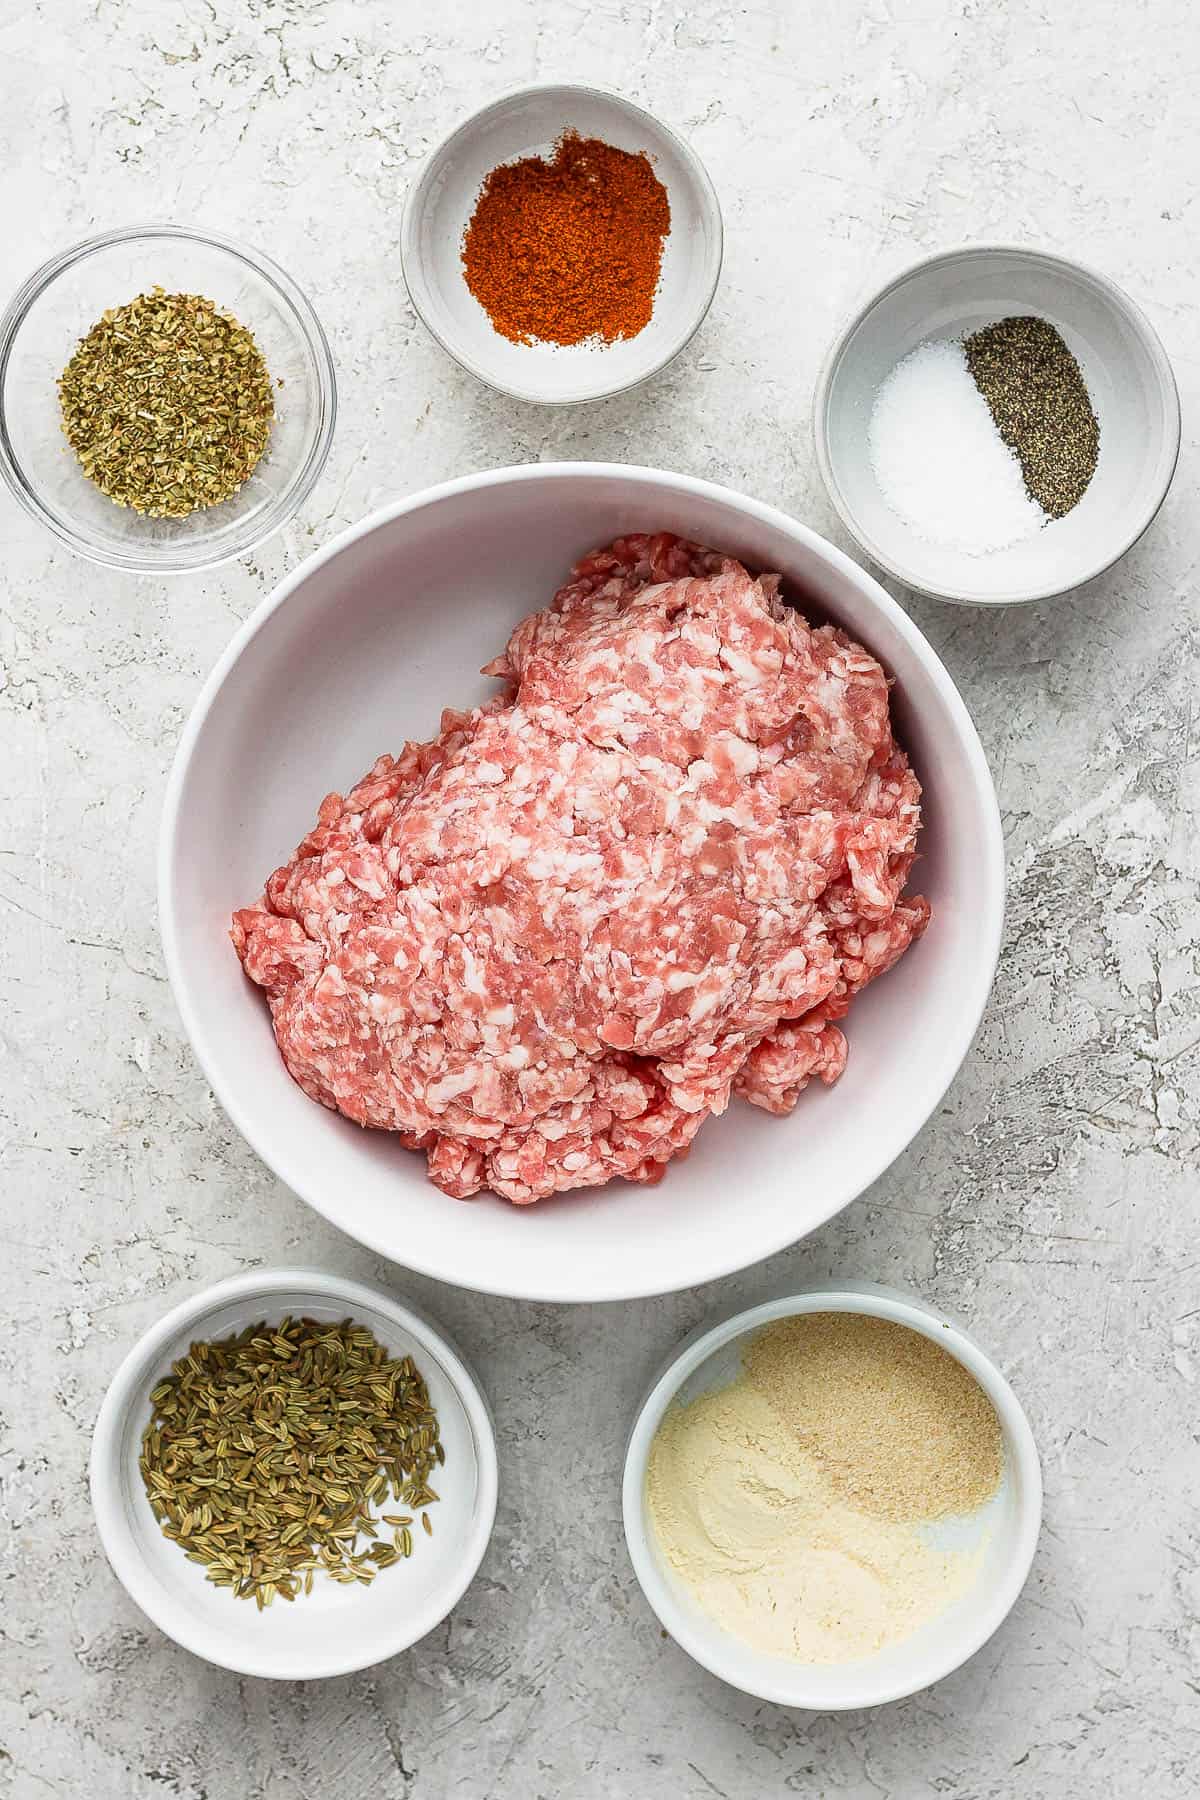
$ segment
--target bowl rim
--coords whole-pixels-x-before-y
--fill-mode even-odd
[[[493,1532],[498,1496],[498,1458],[492,1412],[474,1371],[444,1331],[417,1309],[380,1286],[317,1269],[291,1266],[252,1269],[193,1292],[150,1325],[132,1345],[113,1374],[96,1418],[89,1459],[89,1487],[98,1534],[114,1574],[144,1614],[166,1635],[202,1659],[240,1674],[280,1680],[316,1679],[353,1672],[400,1654],[434,1629],[460,1601],[477,1573]],[[380,1654],[315,1654],[306,1671],[281,1670],[259,1653],[228,1654],[226,1638],[197,1627],[189,1614],[181,1618],[162,1603],[158,1585],[146,1575],[144,1562],[131,1538],[120,1494],[120,1448],[126,1419],[148,1394],[148,1377],[174,1341],[232,1300],[261,1300],[266,1303],[297,1291],[380,1313],[424,1347],[443,1369],[463,1406],[475,1445],[479,1485],[470,1530],[453,1577],[430,1604],[415,1614],[397,1610],[396,1642]]]
[[[1028,1578],[1039,1539],[1043,1505],[1043,1484],[1036,1442],[1023,1407],[1005,1376],[969,1333],[942,1310],[914,1294],[871,1281],[847,1279],[803,1287],[698,1328],[673,1350],[651,1381],[634,1414],[628,1438],[622,1480],[622,1515],[628,1553],[645,1600],[668,1633],[693,1660],[730,1686],[778,1704],[827,1712],[853,1710],[898,1701],[945,1678],[983,1647],[1011,1611]],[[720,1639],[700,1631],[659,1572],[650,1549],[643,1513],[644,1485],[650,1446],[664,1414],[685,1381],[718,1349],[775,1320],[821,1311],[851,1312],[886,1319],[916,1330],[949,1351],[975,1377],[995,1407],[1011,1448],[1019,1479],[1018,1519],[1013,1545],[1002,1575],[957,1645],[935,1661],[936,1673],[915,1681],[900,1678],[871,1687],[860,1674],[870,1659],[837,1666],[847,1671],[846,1695],[833,1700],[804,1687],[805,1664],[779,1658],[780,1679],[747,1686],[712,1647]]]
[[[489,388],[528,404],[546,408],[591,405],[633,390],[662,371],[689,345],[707,317],[717,290],[724,260],[724,224],[719,198],[704,163],[689,142],[657,116],[619,92],[598,84],[547,81],[520,85],[504,91],[460,121],[431,148],[406,193],[402,209],[400,235],[401,268],[411,305],[432,337],[455,363]],[[555,94],[579,94],[608,102],[628,116],[645,121],[675,148],[692,184],[701,211],[710,227],[713,249],[708,258],[703,295],[694,317],[689,317],[680,334],[652,365],[627,380],[604,384],[580,394],[558,397],[498,378],[466,350],[451,341],[435,322],[419,244],[419,219],[436,167],[449,152],[487,119],[517,100]]]
[[[1027,604],[1071,593],[1110,570],[1137,544],[1158,516],[1172,484],[1180,458],[1182,421],[1178,385],[1163,343],[1144,312],[1115,281],[1089,264],[1034,246],[1002,242],[983,242],[935,252],[908,264],[859,306],[831,343],[823,359],[814,391],[812,416],[815,454],[831,503],[859,548],[880,568],[914,592],[957,605],[985,607]],[[1112,555],[1107,553],[1068,583],[1034,584],[1004,596],[969,593],[935,584],[884,552],[849,505],[833,467],[828,438],[828,402],[848,343],[868,315],[907,281],[936,267],[998,254],[1016,257],[1080,277],[1094,286],[1128,319],[1156,370],[1164,403],[1166,430],[1161,486],[1144,520]]]
[[[749,1249],[716,1255],[679,1269],[669,1280],[640,1278],[633,1258],[621,1283],[582,1293],[565,1289],[560,1281],[506,1279],[500,1270],[466,1281],[414,1241],[402,1253],[381,1234],[365,1234],[342,1223],[334,1197],[326,1195],[299,1170],[282,1175],[263,1146],[255,1120],[221,1072],[191,1004],[177,932],[173,892],[181,804],[194,750],[227,676],[244,651],[302,583],[360,539],[410,513],[459,495],[505,484],[590,479],[619,484],[645,480],[664,491],[717,502],[799,541],[859,588],[912,649],[948,711],[973,783],[985,843],[987,911],[979,922],[979,986],[973,1002],[965,1006],[903,1145],[875,1157],[868,1177],[849,1195],[826,1202],[800,1235],[816,1230],[879,1179],[932,1117],[971,1048],[990,996],[1001,946],[1005,908],[1005,855],[1000,811],[989,767],[975,725],[945,665],[911,618],[868,571],[811,528],[775,507],[700,478],[643,466],[600,462],[558,462],[509,466],[454,478],[380,507],[329,540],[282,578],[233,636],[200,689],[181,735],[163,798],[158,845],[158,913],[165,965],[181,1023],[200,1068],[230,1121],[267,1167],[320,1215],[381,1256],[434,1279],[507,1298],[566,1304],[591,1304],[656,1296],[724,1278],[798,1242],[792,1223],[782,1211],[777,1230]]]
[[[289,274],[270,256],[225,234],[207,229],[154,221],[94,233],[42,262],[20,285],[0,317],[0,474],[20,507],[74,552],[94,564],[146,575],[199,573],[222,566],[252,552],[287,524],[312,491],[323,472],[332,444],[338,411],[336,371],[328,339],[311,301]],[[156,556],[98,547],[47,506],[27,476],[11,442],[4,402],[5,379],[17,335],[42,293],[66,271],[92,255],[124,242],[158,238],[174,239],[217,249],[247,266],[277,293],[297,322],[316,366],[320,416],[313,444],[286,491],[252,534],[218,553],[208,550],[194,557]]]

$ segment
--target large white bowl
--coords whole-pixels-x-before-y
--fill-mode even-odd
[[[342,1229],[388,1258],[461,1286],[526,1298],[595,1302],[669,1291],[726,1275],[794,1242],[858,1196],[904,1149],[940,1101],[971,1043],[994,977],[1003,915],[1003,847],[996,800],[981,745],[950,677],[911,620],[861,568],[814,533],[776,510],[699,480],[653,470],[598,464],[553,464],[487,472],[449,483],[383,509],[337,538],[282,582],[240,631],[205,685],[184,733],[165,800],[160,853],[160,915],[167,966],[186,1031],[223,1107],[254,1148],[289,1186]],[[469,705],[494,689],[476,672],[526,611],[547,601],[576,557],[624,532],[669,528],[782,574],[804,608],[837,621],[869,646],[895,678],[895,724],[925,786],[926,825],[914,883],[932,899],[934,920],[922,942],[856,1002],[849,1018],[850,1064],[838,1085],[808,1091],[790,1118],[779,1121],[740,1103],[704,1128],[690,1156],[654,1190],[620,1183],[520,1209],[489,1196],[465,1204],[448,1198],[426,1180],[424,1159],[319,1107],[294,1086],[277,1054],[263,994],[245,979],[228,938],[230,912],[260,894],[264,880],[309,830],[325,793],[348,788],[380,753],[435,731],[443,704]]]

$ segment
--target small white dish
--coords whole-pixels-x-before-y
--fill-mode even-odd
[[[1065,592],[1101,574],[1127,552],[1153,521],[1168,491],[1178,459],[1181,428],[1177,388],[1167,356],[1153,328],[1129,298],[1106,277],[1066,258],[1025,248],[983,245],[932,256],[904,272],[861,308],[832,346],[818,381],[814,406],[815,453],[831,499],[851,535],[875,563],[912,589],[946,600],[983,605],[1029,602]],[[959,338],[1005,316],[1040,315],[1057,328],[1080,363],[1100,425],[1100,460],[1086,493],[1071,513],[1006,549],[976,555],[928,542],[888,508],[872,467],[867,436],[875,397],[893,368],[920,343]]]
[[[90,1465],[91,1494],[99,1533],[112,1568],[138,1606],[160,1629],[196,1655],[242,1674],[279,1679],[315,1679],[365,1668],[409,1648],[445,1618],[473,1580],[491,1536],[497,1501],[497,1462],[493,1425],[486,1400],[468,1366],[447,1339],[421,1315],[376,1287],[310,1269],[256,1270],[216,1284],[179,1304],[139,1340],[114,1375],[95,1427]],[[164,1537],[147,1501],[138,1465],[142,1435],[150,1416],[149,1393],[191,1342],[229,1335],[261,1320],[276,1322],[286,1314],[334,1322],[349,1316],[364,1324],[393,1355],[411,1354],[427,1384],[447,1456],[432,1517],[433,1536],[418,1530],[412,1558],[382,1571],[370,1586],[338,1584],[318,1576],[311,1594],[263,1610],[213,1585],[176,1544]]]
[[[489,385],[516,398],[536,404],[568,404],[600,400],[640,384],[668,364],[694,336],[711,304],[721,269],[723,237],[720,208],[713,186],[699,158],[681,138],[645,111],[620,96],[589,86],[544,83],[505,94],[466,120],[434,150],[406,196],[401,227],[402,266],[412,303],[432,335],[460,365]],[[565,129],[599,139],[619,149],[647,153],[668,194],[672,217],[652,319],[637,336],[609,344],[516,344],[499,334],[465,283],[461,254],[463,237],[485,178],[499,165],[532,155],[548,155]]]
[[[822,1711],[848,1710],[883,1704],[910,1695],[944,1678],[983,1646],[1011,1610],[1029,1573],[1040,1530],[1043,1486],[1036,1447],[1021,1405],[999,1370],[963,1331],[919,1299],[876,1284],[849,1281],[767,1302],[691,1336],[657,1377],[636,1416],[627,1449],[623,1488],[624,1528],[634,1570],[648,1602],[668,1632],[692,1658],[722,1680],[754,1696],[783,1705]],[[866,1658],[841,1664],[809,1664],[759,1653],[727,1632],[701,1610],[660,1552],[645,1497],[648,1454],[663,1415],[676,1399],[684,1404],[729,1384],[738,1375],[745,1339],[774,1321],[812,1312],[853,1312],[883,1318],[914,1329],[941,1345],[966,1367],[991,1399],[1003,1429],[1005,1469],[998,1495],[954,1536],[956,1549],[984,1543],[983,1560],[974,1584],[958,1601],[904,1642]]]

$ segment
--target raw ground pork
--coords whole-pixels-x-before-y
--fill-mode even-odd
[[[928,923],[928,902],[902,896],[918,835],[920,786],[891,735],[887,680],[873,657],[836,628],[813,629],[779,598],[776,577],[752,578],[738,562],[666,535],[627,537],[585,559],[549,607],[526,618],[488,671],[506,684],[496,700],[470,713],[446,711],[438,738],[381,758],[350,794],[325,799],[313,831],[268,882],[261,902],[234,914],[233,939],[247,974],[267,991],[279,1048],[294,1079],[313,1098],[426,1154],[432,1180],[462,1198],[486,1188],[519,1203],[617,1177],[653,1182],[734,1093],[772,1113],[787,1113],[813,1075],[830,1084],[842,1073],[848,1047],[837,1025],[858,989],[891,966]]]

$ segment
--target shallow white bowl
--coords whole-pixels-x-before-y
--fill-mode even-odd
[[[832,501],[855,540],[876,563],[906,585],[941,599],[978,604],[1029,602],[1069,590],[1102,573],[1132,546],[1155,518],[1171,483],[1180,447],[1180,409],[1174,377],[1159,338],[1137,306],[1106,277],[1062,257],[1018,247],[978,246],[935,255],[901,274],[859,311],[836,341],[826,359],[815,394],[814,424],[817,458]],[[876,480],[869,453],[868,430],[876,394],[895,366],[918,345],[933,338],[958,338],[1006,316],[1036,314],[1055,325],[1079,361],[1101,427],[1099,462],[1087,491],[1072,512],[1021,543],[979,556],[927,542],[889,509]]]
[[[284,580],[237,635],[204,687],[185,730],[165,799],[160,849],[160,917],[166,961],[183,1022],[205,1072],[231,1119],[282,1180],[344,1230],[389,1258],[466,1287],[529,1298],[594,1302],[675,1289],[725,1275],[797,1240],[859,1194],[908,1144],[943,1096],[974,1035],[994,976],[1003,914],[1003,848],[996,800],[979,740],[949,676],[914,624],[870,576],[810,530],[776,510],[690,477],[615,465],[546,464],[472,475],[385,508],[330,543]],[[703,1129],[691,1153],[656,1189],[616,1184],[519,1209],[488,1195],[463,1204],[430,1185],[423,1160],[383,1133],[364,1131],[306,1098],[280,1062],[262,992],[246,980],[227,937],[232,909],[250,902],[311,827],[324,794],[348,789],[381,752],[435,732],[443,705],[471,705],[495,690],[477,671],[529,609],[547,603],[575,558],[627,531],[669,529],[736,554],[758,569],[780,570],[804,607],[837,620],[877,654],[895,679],[894,719],[926,790],[926,825],[914,884],[931,896],[935,920],[920,943],[856,1001],[848,1022],[850,1066],[834,1089],[810,1089],[789,1119],[774,1119],[739,1102]]]
[[[418,1313],[376,1287],[309,1269],[256,1270],[221,1282],[182,1302],[139,1339],[114,1376],[96,1423],[90,1465],[92,1500],[100,1536],[113,1570],[145,1614],[165,1633],[207,1661],[249,1675],[291,1680],[330,1676],[369,1666],[410,1647],[435,1627],[459,1601],[476,1573],[491,1536],[497,1501],[497,1461],[493,1426],[486,1399],[469,1367],[445,1336]],[[364,1324],[395,1357],[411,1354],[428,1386],[447,1456],[437,1504],[430,1509],[433,1537],[417,1530],[412,1558],[382,1571],[370,1586],[338,1584],[317,1576],[312,1593],[262,1610],[212,1585],[177,1545],[164,1537],[147,1501],[138,1465],[142,1433],[150,1417],[149,1394],[191,1342],[235,1333],[260,1320],[277,1323],[286,1313],[334,1322],[349,1316]]]
[[[519,399],[542,405],[600,400],[634,386],[664,367],[689,343],[709,309],[720,272],[723,237],[719,202],[703,165],[687,144],[651,115],[618,95],[587,86],[548,84],[529,87],[502,96],[465,121],[434,150],[407,195],[401,225],[402,264],[412,304],[432,334],[461,365],[488,384]],[[646,152],[668,193],[672,225],[664,245],[661,279],[650,322],[637,336],[610,344],[515,344],[498,333],[465,283],[461,257],[463,236],[486,176],[499,165],[532,155],[547,155],[566,128],[631,152]]]
[[[845,1282],[771,1301],[693,1335],[654,1382],[635,1419],[627,1451],[623,1487],[623,1518],[630,1556],[642,1590],[664,1627],[688,1654],[715,1675],[750,1694],[784,1705],[827,1711],[867,1707],[899,1699],[943,1678],[983,1646],[1011,1610],[1029,1573],[1041,1525],[1042,1489],[1039,1458],[1026,1416],[1007,1381],[969,1336],[923,1301],[871,1283]],[[978,1577],[965,1595],[902,1644],[848,1664],[822,1665],[763,1655],[728,1633],[700,1609],[661,1553],[645,1500],[648,1450],[665,1412],[676,1398],[683,1404],[729,1384],[738,1375],[745,1339],[775,1320],[813,1312],[860,1312],[906,1325],[937,1342],[964,1364],[992,1400],[1004,1433],[1005,1467],[999,1494],[969,1521],[961,1521],[952,1539],[955,1549],[972,1549],[987,1538]]]

